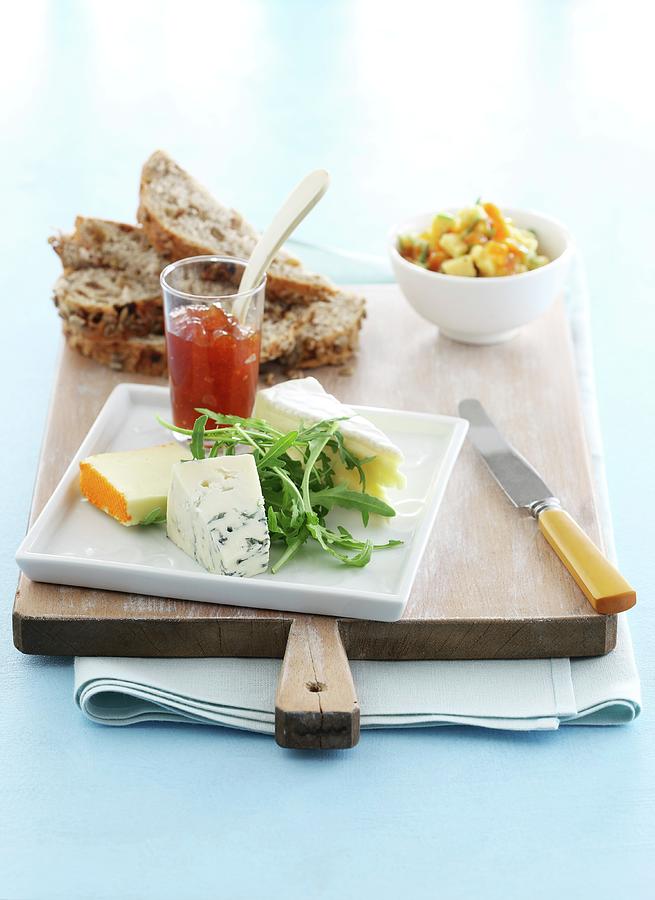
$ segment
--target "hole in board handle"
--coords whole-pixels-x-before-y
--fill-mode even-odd
[[[306,685],[307,690],[311,692],[321,692],[326,690],[327,685],[321,682],[314,681],[312,682],[307,682]]]

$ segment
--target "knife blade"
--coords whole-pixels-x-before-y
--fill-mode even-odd
[[[533,467],[507,442],[488,415],[480,402],[474,399],[466,399],[459,403],[459,414],[470,422],[469,437],[488,467],[493,477],[516,507],[531,509],[535,503],[549,500],[556,504],[556,498]]]
[[[564,509],[558,499],[527,460],[504,438],[478,400],[470,398],[459,402],[459,414],[470,423],[468,435],[496,481],[516,508],[527,508],[538,522],[539,529],[571,574],[595,610],[602,614],[614,614],[631,608],[636,602],[636,592]]]

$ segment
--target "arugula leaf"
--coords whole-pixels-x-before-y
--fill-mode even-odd
[[[276,574],[292,557],[302,545],[305,541],[297,539],[287,546],[287,549],[277,562],[271,568],[272,574]]]
[[[395,517],[395,511],[391,506],[381,499],[368,494],[362,491],[355,491],[343,484],[340,484],[311,493],[310,498],[313,506],[323,506],[329,509],[337,506],[359,510],[364,514],[375,514],[387,517]]]
[[[205,456],[204,442],[205,436],[205,426],[208,419],[208,415],[203,415],[196,419],[191,435],[191,441],[190,448],[193,458],[197,460],[203,460]]]
[[[302,494],[303,500],[307,514],[311,514],[312,508],[310,496],[309,485],[311,474],[318,458],[323,451],[330,437],[336,430],[336,423],[332,422],[329,427],[328,432],[324,437],[312,439],[309,445],[309,456],[306,463],[305,470],[302,481]]]
[[[298,431],[292,431],[287,434],[279,438],[263,455],[257,462],[258,468],[262,468],[270,462],[277,460],[283,454],[296,442],[298,435]]]
[[[345,566],[362,567],[369,563],[373,551],[399,546],[403,541],[392,540],[380,545],[356,538],[341,524],[334,531],[327,525],[325,517],[336,508],[352,509],[360,512],[365,527],[371,514],[393,517],[396,513],[388,503],[367,493],[365,467],[374,457],[360,458],[347,448],[339,424],[343,418],[319,421],[284,434],[261,419],[225,415],[199,407],[193,429],[185,429],[158,419],[164,427],[191,438],[191,453],[196,460],[205,458],[205,441],[213,441],[209,456],[214,457],[221,453],[230,457],[246,446],[252,453],[259,473],[271,541],[285,548],[270,570],[276,574],[307,541],[315,541],[328,554]],[[337,481],[334,462],[358,474],[361,490]],[[210,419],[220,427],[206,428]]]
[[[160,507],[157,507],[152,510],[139,522],[139,526],[146,526],[162,524],[166,522],[166,516]]]

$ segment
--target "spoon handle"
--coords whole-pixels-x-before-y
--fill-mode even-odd
[[[256,245],[244,270],[238,292],[248,292],[258,284],[273,258],[288,237],[324,195],[329,185],[329,176],[327,171],[320,169],[312,172],[301,180],[278,211]],[[235,303],[235,313],[240,322],[245,322],[250,299],[246,297]]]

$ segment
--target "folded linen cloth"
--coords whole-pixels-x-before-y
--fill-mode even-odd
[[[361,708],[362,728],[417,727],[456,724],[520,731],[557,729],[560,724],[610,725],[630,722],[640,713],[640,687],[627,620],[620,615],[616,650],[604,657],[587,659],[382,662],[376,661],[353,661],[351,665]],[[75,662],[75,700],[84,714],[95,722],[110,725],[125,725],[147,721],[191,722],[225,726],[270,734],[274,733],[274,701],[280,661],[264,659],[176,659],[78,658]],[[596,404],[589,330],[588,293],[583,268],[578,262],[572,273],[568,305],[601,521],[608,554],[614,555],[612,533]]]

